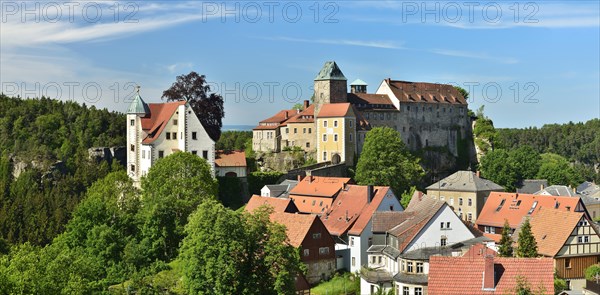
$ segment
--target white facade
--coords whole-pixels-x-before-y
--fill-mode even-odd
[[[150,114],[150,118],[143,118],[144,114],[127,114],[128,174],[138,186],[141,178],[147,174],[151,166],[162,157],[165,157],[178,151],[195,154],[206,159],[213,172],[215,171],[215,143],[209,136],[203,127],[195,113],[188,103],[171,102],[170,104],[179,104],[171,114]],[[154,122],[160,119],[164,119],[162,130],[153,140],[144,142],[144,139],[148,136],[147,131],[142,129],[142,120],[151,120]],[[167,108],[163,107],[160,112],[165,112]]]
[[[436,214],[419,233],[406,248],[405,252],[411,251],[427,247],[440,247],[442,238],[446,237],[446,241],[445,245],[449,245],[466,240],[474,238],[475,237],[448,205],[444,205]],[[451,227],[448,228],[448,222]],[[445,225],[442,227],[442,222]]]
[[[235,173],[235,177],[247,177],[246,168],[245,166],[229,166],[223,167],[217,166],[216,169],[216,176],[227,176],[228,173]]]

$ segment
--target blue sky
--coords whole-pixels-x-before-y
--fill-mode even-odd
[[[135,85],[141,85],[142,97],[148,102],[161,102],[161,92],[168,88],[178,75],[195,71],[204,75],[226,99],[224,124],[253,124],[312,95],[312,81],[326,60],[335,60],[350,82],[358,77],[367,82],[372,93],[384,78],[412,81],[453,83],[472,89],[470,108],[475,109],[482,105],[497,127],[523,127],[600,118],[600,9],[598,1],[566,2],[551,1],[522,3],[465,1],[461,2],[362,1],[326,2],[301,1],[295,2],[198,2],[22,2],[2,1],[2,18],[0,24],[0,80],[4,94],[30,97],[45,94],[65,100],[71,99],[111,110],[125,111]]]

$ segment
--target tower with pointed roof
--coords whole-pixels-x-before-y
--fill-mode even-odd
[[[140,156],[138,147],[141,145],[142,137],[140,133],[141,129],[141,118],[151,115],[149,107],[140,95],[140,87],[137,85],[136,94],[127,111],[127,163],[128,161],[127,169],[128,173],[132,179],[139,179],[140,175],[140,170],[135,168],[139,166],[140,160]]]
[[[335,61],[327,61],[314,80],[314,92],[315,114],[317,116],[323,104],[334,103],[340,103],[347,102],[347,80]]]

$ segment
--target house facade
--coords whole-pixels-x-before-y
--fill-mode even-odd
[[[161,103],[157,104],[153,103],[147,104],[141,97],[138,91],[127,111],[127,173],[133,179],[134,183],[139,184],[140,179],[147,174],[151,166],[160,159],[178,151],[191,153],[203,158],[207,161],[213,172],[215,171],[215,143],[207,133],[190,105],[184,101]]]
[[[289,198],[293,200],[301,213],[311,213],[321,215],[326,213],[332,206],[335,199],[340,191],[350,182],[351,178],[312,176],[310,175],[303,178],[289,193]]]
[[[354,165],[354,161],[356,154],[356,117],[354,109],[350,103],[338,103],[334,104],[324,104],[321,108],[317,118],[317,162],[325,162],[330,161],[335,164],[343,162],[349,165]]]
[[[450,205],[458,216],[465,221],[474,223],[477,219],[489,195],[493,191],[500,192],[504,191],[503,187],[491,181],[481,178],[478,172],[466,171],[457,171],[457,172],[427,187],[427,195],[439,200],[444,201]]]
[[[245,152],[243,151],[217,151],[215,157],[215,166],[216,176],[220,176],[222,177],[226,176],[231,177],[247,177],[247,168]]]

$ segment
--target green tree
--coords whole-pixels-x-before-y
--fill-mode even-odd
[[[538,250],[537,243],[533,234],[531,230],[531,226],[528,217],[523,223],[520,230],[519,234],[517,250],[516,255],[517,257],[526,258],[532,258],[538,256]]]
[[[497,133],[491,119],[484,115],[484,104],[476,112],[476,116],[477,118],[475,122],[473,132],[475,139],[475,143],[480,150],[485,154],[486,153],[494,148],[494,143]]]
[[[585,276],[586,280],[597,282],[599,282],[600,280],[600,264],[596,264],[589,266],[585,271]]]
[[[498,251],[498,255],[501,257],[513,257],[513,241],[511,237],[512,230],[509,225],[508,220],[505,219],[505,222],[502,230],[501,239],[499,243]]]
[[[150,257],[154,257],[164,261],[170,260],[176,256],[179,244],[184,235],[184,227],[190,214],[194,211],[199,204],[206,200],[213,200],[217,199],[218,185],[217,181],[212,175],[211,169],[206,160],[189,153],[177,152],[158,161],[150,169],[146,177],[142,178],[142,209],[140,213],[140,219],[143,224],[142,229],[143,244],[151,253]]]
[[[400,201],[401,205],[406,209],[412,198],[412,197],[416,190],[416,186],[411,186],[411,188],[406,192],[402,194]]]
[[[518,176],[514,168],[514,163],[509,153],[503,149],[499,149],[490,151],[481,158],[480,168],[483,176],[488,179],[504,187],[506,191],[514,191]]]
[[[425,175],[423,169],[419,164],[419,160],[412,156],[402,141],[398,132],[388,127],[377,127],[368,132],[365,141],[362,152],[357,164],[355,179],[359,185],[381,185],[390,186],[396,195],[400,196],[407,191]]]
[[[458,90],[463,96],[466,101],[469,97],[469,92],[463,88],[459,86],[454,86],[454,88]]]
[[[556,154],[550,153],[545,153],[541,155],[541,163],[538,174],[537,173],[537,178],[542,179],[547,179],[550,184],[565,185],[570,185],[575,186],[584,181],[573,168],[566,158]]]
[[[541,157],[539,153],[530,146],[525,145],[513,150],[509,151],[510,163],[512,163],[516,175],[518,180],[530,179],[534,179],[538,173],[541,163]]]

